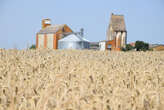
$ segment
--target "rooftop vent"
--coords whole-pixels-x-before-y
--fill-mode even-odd
[[[46,27],[51,25],[51,19],[43,19],[42,22],[42,29],[46,28]]]

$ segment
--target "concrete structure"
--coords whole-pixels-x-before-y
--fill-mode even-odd
[[[127,47],[126,46],[127,40],[127,33],[125,23],[124,16],[122,15],[115,15],[112,13],[109,26],[107,30],[107,39],[106,43],[113,46],[111,46],[112,48],[110,49],[115,50],[116,50],[120,51],[122,47],[123,48]]]
[[[79,35],[78,34],[74,35],[76,34],[71,34],[69,35],[64,38],[59,40],[58,42],[59,46],[58,44],[59,48],[60,49],[89,49],[89,41],[88,41]]]
[[[71,34],[72,32],[72,31],[66,24],[58,25],[51,25],[51,20],[49,19],[43,19],[42,22],[42,29],[37,33],[36,38],[36,48],[45,48],[54,49],[58,49],[58,40],[62,39],[63,38],[67,35]]]

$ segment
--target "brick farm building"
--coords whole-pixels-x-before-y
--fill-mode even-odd
[[[100,46],[100,50],[110,50],[119,51],[122,49],[120,48],[125,48],[127,41],[127,32],[125,23],[124,16],[122,15],[115,15],[112,13],[111,15],[110,22],[109,26],[107,30],[107,40],[103,41],[102,40],[99,44]]]
[[[58,25],[51,25],[51,20],[49,19],[43,19],[42,22],[42,28],[36,35],[36,48],[45,48],[54,49],[58,49],[58,40],[59,40],[72,33],[72,31],[66,24]]]

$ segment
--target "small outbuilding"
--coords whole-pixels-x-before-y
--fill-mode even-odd
[[[102,51],[106,50],[106,41],[100,41],[99,44],[99,50],[104,50]]]
[[[89,41],[85,39],[79,35],[73,34],[71,34],[69,35],[64,38],[59,40],[58,43],[58,48],[61,49],[89,49]]]
[[[99,44],[99,49],[104,51],[105,50],[111,50],[120,51],[120,48],[117,48],[116,45],[121,42],[118,42],[120,41],[116,42],[116,38],[113,39],[115,40],[105,41],[107,40],[103,41],[100,41]]]

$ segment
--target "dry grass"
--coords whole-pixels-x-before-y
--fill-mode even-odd
[[[164,52],[131,52],[127,53],[119,52],[113,52],[87,51],[64,51],[42,50],[24,50],[20,51],[16,50],[0,50],[0,110],[163,110],[164,106]]]

